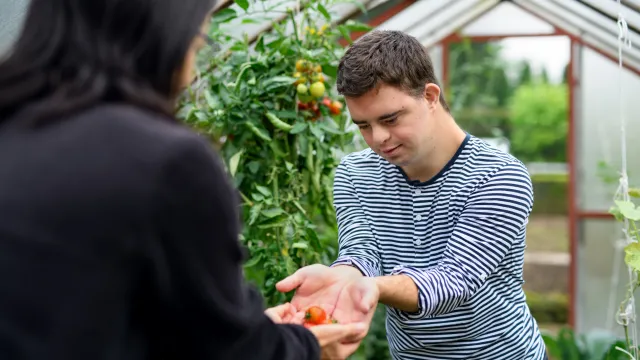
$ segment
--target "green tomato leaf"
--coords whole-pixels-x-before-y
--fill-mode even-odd
[[[339,25],[338,28],[344,39],[350,44],[354,43],[353,42],[350,35],[350,32],[347,27],[343,25]]]
[[[303,131],[307,128],[307,123],[303,122],[299,122],[295,124],[294,125],[290,131],[291,134],[297,134]]]
[[[625,263],[635,271],[640,273],[640,243],[636,242],[630,244],[625,247]]]
[[[255,255],[249,259],[244,265],[245,268],[250,268],[256,265],[260,262],[261,258],[260,256],[255,256]]]
[[[252,161],[247,165],[250,171],[254,174],[257,172],[260,167],[260,162],[253,160],[255,161]]]
[[[364,23],[353,20],[347,20],[344,25],[349,31],[362,32],[366,32],[372,30],[372,27]]]
[[[640,188],[630,188],[628,191],[629,196],[636,198],[640,198]]]
[[[237,14],[235,10],[231,8],[226,8],[221,10],[214,13],[212,17],[212,19],[214,22],[219,24],[228,22],[233,19],[237,18]]]
[[[325,18],[328,22],[331,22],[331,16],[327,10],[322,4],[318,4],[317,9],[318,7],[318,10]]]
[[[239,162],[243,153],[243,150],[240,150],[230,158],[229,163],[229,169],[231,176],[235,176]]]
[[[266,80],[262,82],[262,86],[265,92],[273,91],[274,89],[285,86],[290,86],[294,84],[297,79],[293,77],[285,76],[276,76]]]
[[[235,0],[235,3],[242,8],[246,12],[249,6],[249,1],[247,0]]]
[[[616,200],[615,203],[623,216],[630,220],[635,221],[640,221],[640,209],[636,208],[634,204],[630,201],[626,201]]]
[[[285,213],[283,209],[278,207],[279,208],[264,209],[266,210],[261,211],[261,214],[266,217],[271,218],[281,215]]]
[[[256,185],[256,189],[265,196],[268,197],[272,196],[271,195],[271,191],[266,187],[258,185]]]

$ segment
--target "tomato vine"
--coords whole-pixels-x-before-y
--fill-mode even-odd
[[[225,24],[241,15],[247,19],[258,18],[263,9],[252,12],[248,3],[238,3],[244,12],[227,8],[213,15],[210,34],[226,50],[205,59],[200,71],[200,88],[193,91],[182,101],[180,115],[183,120],[210,138],[222,157],[242,198],[243,232],[240,238],[249,250],[250,258],[245,265],[246,276],[261,289],[268,305],[274,305],[288,299],[274,289],[275,283],[301,267],[313,263],[329,263],[336,255],[336,225],[332,199],[333,172],[342,154],[352,146],[355,133],[350,127],[341,97],[337,95],[334,84],[338,62],[344,50],[339,43],[340,38],[348,38],[351,32],[369,30],[368,26],[352,21],[337,26],[335,17],[328,10],[335,2],[320,0],[307,3],[299,13],[287,8],[284,21],[274,23],[271,31],[260,34],[254,43],[245,35],[240,39],[234,39],[225,29]]]

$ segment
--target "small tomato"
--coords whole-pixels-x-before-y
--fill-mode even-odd
[[[302,84],[298,84],[297,87],[297,92],[299,95],[303,95],[307,94],[308,89],[306,85]]]
[[[324,83],[320,82],[314,82],[309,89],[312,96],[318,98],[323,96],[325,92],[325,87]]]
[[[327,316],[325,310],[322,308],[318,306],[313,306],[308,309],[307,310],[305,314],[305,322],[313,324],[323,324],[327,320]]]
[[[337,101],[333,101],[329,106],[330,112],[335,115],[339,115],[341,112],[343,106],[341,102]]]

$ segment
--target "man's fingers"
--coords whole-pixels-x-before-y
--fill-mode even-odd
[[[337,324],[319,325],[311,327],[310,329],[314,334],[318,340],[321,347],[334,342],[348,341],[352,339],[360,338],[366,335],[367,328],[366,324],[358,323],[354,323],[350,324]]]
[[[276,283],[276,289],[279,291],[284,293],[289,292],[297,288],[302,284],[303,280],[303,276],[300,270],[295,272],[295,273]]]
[[[364,290],[363,296],[360,303],[360,308],[361,306],[362,311],[367,312],[367,313],[376,307],[378,301],[378,297],[376,293],[374,291],[370,291]]]

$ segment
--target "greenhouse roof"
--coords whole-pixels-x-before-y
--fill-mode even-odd
[[[416,37],[427,47],[431,46],[456,33],[466,35],[470,33],[499,36],[535,34],[546,35],[566,35],[580,41],[585,45],[614,59],[618,57],[618,11],[622,14],[628,26],[628,38],[634,46],[625,50],[625,62],[627,66],[640,73],[640,17],[640,0],[536,0],[421,0],[415,1],[403,0],[411,4],[376,27],[404,31]],[[272,22],[283,19],[283,10],[288,7],[295,7],[304,2],[297,0],[265,0],[252,2],[248,8],[252,22],[248,21],[241,16],[225,26],[235,35],[247,34],[250,39],[255,39],[260,33],[270,29]],[[361,13],[361,8],[366,8],[370,14],[385,12],[391,4],[400,2],[397,0],[358,0],[348,2],[336,2],[329,10],[337,15],[340,23]],[[230,7],[240,14],[245,10],[229,0],[222,0],[218,8]],[[256,21],[255,12],[264,9],[262,17]],[[363,21],[371,20],[369,15],[361,15]],[[503,31],[496,31],[495,26],[502,27]],[[360,6],[354,5],[355,1],[360,2]]]
[[[217,11],[228,8],[234,11],[240,16],[220,26],[226,33],[234,37],[239,38],[245,34],[252,41],[256,40],[260,34],[271,29],[273,23],[281,21],[286,17],[285,9],[290,8],[295,9],[304,5],[305,1],[297,0],[258,0],[250,2],[246,11],[237,4],[229,0],[222,0],[216,7]],[[327,10],[334,15],[338,23],[340,23],[355,15],[360,13],[362,9],[370,9],[379,5],[388,0],[356,0],[349,2],[336,2],[326,8]]]
[[[618,11],[622,14],[628,26],[628,37],[632,44],[640,45],[640,0],[624,0],[619,3],[614,0],[516,0],[509,1],[491,0],[419,0],[378,27],[382,29],[391,29],[405,31],[416,37],[427,47],[434,45],[448,36],[459,31],[473,23],[478,23],[475,32],[491,32],[491,26],[497,24],[515,23],[513,35],[520,35],[527,32],[523,27],[531,27],[531,33],[543,34],[548,33],[563,34],[579,40],[586,45],[606,54],[610,57],[618,58]],[[640,71],[640,50],[635,47],[625,50],[625,63]],[[546,31],[540,32],[541,25],[533,25],[534,21],[521,21],[523,17],[509,16],[513,11],[504,8],[516,8],[520,12],[526,12],[528,17],[533,18],[552,26]],[[479,26],[481,17],[487,17],[493,12],[493,21],[485,21],[483,26]]]

